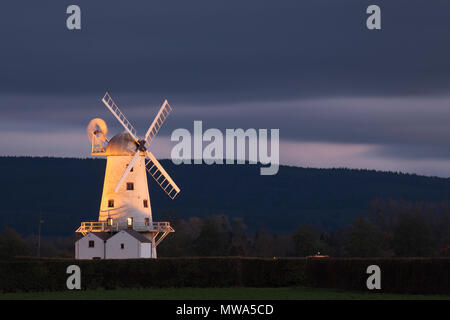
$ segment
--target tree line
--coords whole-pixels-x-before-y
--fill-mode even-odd
[[[214,215],[204,218],[192,217],[188,219],[179,218],[173,212],[165,214],[164,220],[171,222],[176,232],[169,235],[158,247],[158,254],[162,257],[205,256],[241,256],[264,257],[304,257],[318,254],[336,257],[401,257],[450,256],[450,206],[448,202],[429,203],[379,199],[371,202],[369,209],[343,228],[332,232],[328,232],[307,224],[299,225],[295,233],[280,234],[263,229],[253,232],[248,231],[243,219],[229,217],[222,215]],[[31,256],[37,254],[37,237],[33,235],[24,237],[10,228],[6,228],[0,235],[0,260],[16,256]],[[69,237],[45,238],[41,239],[40,254],[45,257],[65,257],[69,258],[74,256],[74,244],[77,234]]]

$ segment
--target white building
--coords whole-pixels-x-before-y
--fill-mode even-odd
[[[103,232],[92,232],[75,242],[75,259],[105,259],[105,243],[110,236],[111,238],[111,234]]]
[[[146,258],[152,258],[152,241],[147,238],[138,232],[134,230],[130,229],[120,231],[106,241],[105,248],[105,259],[123,259]]]
[[[75,259],[126,259],[149,258],[153,258],[152,241],[133,229],[124,229],[114,234],[105,232],[92,232],[75,242]]]

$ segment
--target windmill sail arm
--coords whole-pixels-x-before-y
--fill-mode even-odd
[[[172,110],[172,108],[169,104],[167,100],[165,100],[158,113],[147,131],[145,137],[146,143],[150,144],[152,140],[157,133],[167,117],[168,117]]]
[[[171,199],[174,199],[180,191],[179,187],[175,183],[161,165],[151,152],[147,151],[146,154],[148,158],[146,165],[147,170],[150,174],[155,180]]]
[[[117,192],[129,173],[130,172],[139,156],[140,152],[141,151],[137,150],[134,155],[127,167],[124,173],[117,184],[114,190],[114,192]]]
[[[137,132],[136,130],[127,119],[123,113],[120,110],[111,97],[107,91],[102,99],[102,101],[105,105],[113,114],[116,118],[122,125],[125,129],[135,140],[137,142],[139,141],[137,137]]]

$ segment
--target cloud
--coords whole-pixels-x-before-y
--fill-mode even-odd
[[[72,32],[65,28],[65,10],[68,4],[44,0],[27,3],[9,1],[0,12],[0,35],[2,42],[0,53],[0,154],[82,156],[88,155],[89,147],[84,128],[92,117],[105,118],[112,134],[123,130],[99,99],[108,90],[129,119],[143,136],[164,99],[168,98],[175,111],[164,125],[153,148],[167,157],[171,144],[165,141],[176,127],[192,129],[193,120],[202,120],[205,128],[279,128],[282,141],[281,161],[290,164],[318,166],[342,166],[402,170],[421,173],[447,175],[446,162],[450,160],[450,60],[450,3],[445,1],[432,2],[424,6],[422,1],[378,1],[382,11],[382,31],[370,32],[365,27],[367,1],[349,0],[344,4],[335,0],[305,1],[292,0],[280,1],[149,1],[119,2],[78,0],[82,13],[82,31]]]
[[[349,0],[344,4],[335,0],[309,1],[286,0],[282,2],[250,0],[243,2],[198,0],[194,1],[150,2],[146,1],[122,2],[80,0],[78,4],[82,11],[82,30],[75,32],[65,29],[66,4],[43,1],[32,3],[10,2],[0,14],[0,34],[2,41],[0,56],[0,93],[41,94],[46,93],[59,95],[96,93],[109,90],[122,94],[150,94],[175,97],[196,102],[294,99],[304,97],[347,95],[418,95],[448,92],[450,81],[450,43],[446,41],[450,36],[450,3],[443,1],[428,3],[425,7],[421,1],[381,1],[383,28],[380,32],[370,32],[365,28],[366,11],[369,1]]]
[[[397,172],[416,174],[431,176],[450,177],[450,169],[449,160],[441,158],[423,157],[401,158],[393,157],[391,153],[385,153],[379,152],[379,148],[383,149],[387,146],[380,146],[357,144],[317,143],[309,143],[286,141],[281,142],[280,150],[282,155],[281,163],[297,166],[319,168],[345,168],[368,169]]]

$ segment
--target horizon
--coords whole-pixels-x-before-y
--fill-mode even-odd
[[[412,172],[395,171],[385,170],[381,170],[369,168],[362,168],[340,167],[313,167],[303,166],[284,164],[279,164],[280,168],[283,167],[297,168],[301,169],[324,170],[332,170],[365,171],[371,171],[379,173],[383,173],[396,174],[417,176],[421,177],[430,178],[446,179],[450,179],[450,177],[445,177],[430,175],[419,174]],[[0,158],[40,158],[57,159],[80,160],[102,160],[106,161],[106,157],[100,157],[92,156],[82,157],[60,156],[43,156],[35,155],[37,156],[17,155],[0,155]],[[171,158],[159,158],[158,161],[169,161],[173,164],[177,166],[191,166],[195,165],[210,166],[206,163],[198,164],[174,164]],[[224,158],[224,164],[211,164],[214,166],[221,166],[226,165],[228,166],[237,165],[236,163],[227,165]],[[246,163],[245,165],[253,165],[262,166],[259,162],[255,164],[250,164]]]

